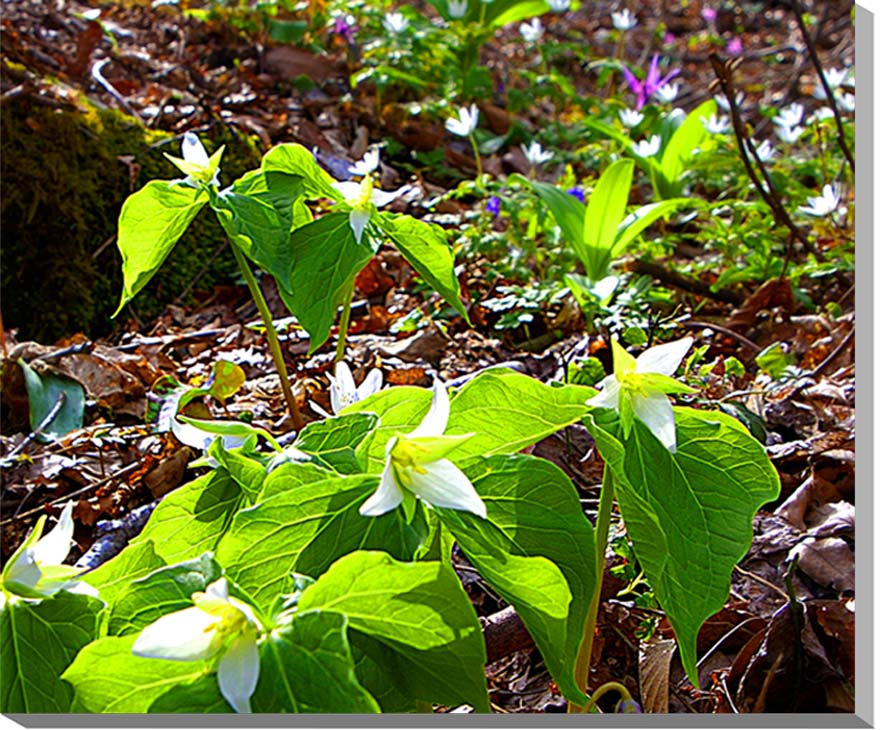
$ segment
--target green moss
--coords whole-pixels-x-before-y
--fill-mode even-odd
[[[57,109],[25,94],[8,100],[0,112],[3,133],[0,148],[2,248],[0,252],[0,281],[4,326],[21,328],[19,338],[50,341],[82,330],[93,337],[108,333],[115,324],[109,318],[118,303],[121,287],[121,258],[114,243],[97,250],[115,234],[120,207],[129,193],[155,178],[170,179],[179,175],[161,152],[179,153],[178,141],[168,134],[146,129],[138,120],[115,110],[98,108],[81,97],[73,109]],[[143,321],[156,315],[184,292],[225,238],[210,211],[203,211],[178,244],[159,274],[131,304],[132,310]],[[260,163],[260,151],[254,141],[219,122],[201,136],[209,150],[226,143],[221,177],[224,185]],[[199,288],[233,280],[237,268],[230,253],[218,257],[199,280]],[[132,157],[131,168],[119,157]]]

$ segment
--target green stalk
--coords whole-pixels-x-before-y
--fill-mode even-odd
[[[479,188],[483,190],[483,172],[481,158],[477,142],[474,134],[473,133],[468,136],[473,152],[475,158],[477,173],[477,180]]]
[[[590,668],[594,635],[599,607],[603,577],[605,570],[605,559],[614,494],[614,480],[610,468],[605,465],[602,479],[599,508],[595,528],[596,574],[596,583],[586,618],[585,628],[575,667],[575,681],[578,687],[587,692],[589,672]],[[593,705],[593,700],[583,707],[578,706],[571,702],[568,703],[568,714],[588,712]]]
[[[334,364],[344,360],[347,336],[351,312],[351,305],[353,297],[355,284],[355,280],[353,279],[344,296],[338,331],[338,337]]]
[[[299,431],[303,426],[303,421],[291,388],[288,374],[280,344],[273,322],[272,316],[255,277],[244,255],[234,243],[231,248],[264,324],[268,343],[273,360],[279,376],[281,385],[290,416],[293,428]]]

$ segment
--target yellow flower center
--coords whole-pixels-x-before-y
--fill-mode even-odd
[[[419,474],[424,474],[428,472],[421,464],[425,461],[426,449],[398,434],[390,453],[391,463],[399,480],[408,487],[411,481],[410,472],[415,472]]]

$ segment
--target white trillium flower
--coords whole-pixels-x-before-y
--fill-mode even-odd
[[[807,199],[808,206],[798,206],[797,210],[807,215],[818,217],[824,217],[835,211],[838,208],[843,192],[841,185],[837,183],[832,185],[828,184],[824,185],[821,196],[813,197]]]
[[[448,12],[451,18],[458,19],[464,17],[468,9],[468,0],[448,0],[447,4]]]
[[[379,516],[391,511],[404,502],[406,513],[413,510],[415,496],[432,506],[470,512],[482,518],[487,516],[486,506],[469,480],[457,466],[444,457],[475,434],[445,435],[450,409],[448,394],[443,382],[436,380],[433,387],[433,398],[429,412],[417,428],[408,434],[397,434],[386,444],[386,460],[379,487],[359,508],[360,515]]]
[[[202,661],[220,655],[217,667],[218,682],[221,693],[237,713],[250,713],[250,699],[256,687],[259,673],[259,659],[257,641],[260,625],[251,607],[234,597],[229,596],[226,578],[220,578],[207,586],[205,592],[194,592],[191,597],[195,605],[163,616],[143,629],[134,643],[132,651],[136,656],[179,661]]]
[[[670,103],[674,101],[679,94],[680,84],[674,82],[665,84],[657,89],[654,94],[655,98],[664,103]]]
[[[756,153],[759,160],[764,163],[768,162],[775,156],[776,152],[772,145],[768,140],[764,140],[756,149]]]
[[[831,89],[835,91],[839,87],[846,81],[849,72],[847,68],[835,68],[825,69],[823,73],[826,80]],[[815,98],[822,100],[826,99],[826,93],[822,83],[817,83],[814,88],[812,94]]]
[[[552,12],[557,13],[563,13],[569,10],[571,6],[571,0],[546,0]]]
[[[811,121],[818,122],[833,118],[835,115],[833,109],[827,106],[823,106],[818,108],[815,112]]]
[[[377,170],[379,166],[380,153],[378,148],[374,148],[367,151],[361,160],[350,166],[349,171],[351,175],[358,176],[363,176],[368,175]]]
[[[619,117],[623,125],[628,128],[633,128],[639,125],[644,118],[644,115],[638,111],[630,109],[624,109],[619,111]]]
[[[187,182],[197,185],[203,183],[219,186],[218,178],[220,161],[224,151],[223,145],[219,148],[209,157],[197,135],[188,131],[184,136],[182,143],[182,149],[183,159],[171,156],[164,152],[166,158],[187,175]]]
[[[372,174],[366,174],[360,183],[350,182],[337,182],[332,185],[343,196],[345,203],[351,207],[350,218],[350,225],[355,237],[356,242],[360,244],[363,232],[376,208],[382,208],[401,196],[413,191],[412,187],[408,185],[403,186],[393,191],[374,190]]]
[[[805,130],[805,128],[801,126],[792,127],[786,126],[779,126],[776,130],[777,135],[784,143],[792,144],[798,140]]]
[[[715,113],[709,117],[702,119],[702,124],[709,133],[714,134],[725,134],[729,132],[730,128],[729,118],[723,117],[718,117]]]
[[[382,21],[383,26],[388,32],[396,34],[402,33],[404,31],[409,27],[409,21],[399,12],[391,12]]]
[[[73,592],[98,594],[89,587],[72,579],[85,569],[62,564],[70,550],[74,528],[72,513],[74,502],[70,500],[64,507],[53,529],[41,537],[47,517],[41,516],[31,532],[7,562],[0,579],[2,589],[31,599],[50,596],[63,589]]]
[[[529,163],[534,166],[540,165],[552,159],[554,155],[551,151],[546,151],[537,141],[532,141],[529,146],[521,144],[521,149]]]
[[[540,39],[544,31],[544,28],[541,22],[538,18],[534,17],[530,23],[522,23],[519,27],[519,31],[524,40],[529,43],[535,43]]]
[[[356,387],[352,373],[348,365],[342,361],[338,361],[335,367],[335,376],[328,376],[331,383],[330,392],[330,399],[333,412],[336,416],[345,408],[381,390],[383,386],[383,372],[376,367],[369,371],[361,385]],[[314,409],[326,416],[330,415],[313,405]]]
[[[446,129],[453,134],[464,137],[468,137],[477,129],[479,117],[479,110],[475,104],[471,104],[468,108],[462,106],[458,111],[458,117],[452,117],[447,119],[445,123]]]
[[[614,409],[619,413],[625,439],[629,436],[635,418],[644,423],[658,440],[672,453],[676,453],[676,430],[673,410],[667,394],[695,392],[694,389],[679,382],[672,377],[693,343],[693,338],[687,337],[682,339],[650,348],[635,359],[613,338],[612,345],[614,373],[604,378],[600,383],[601,393],[586,402],[588,406]]]
[[[793,128],[800,124],[802,120],[804,112],[804,106],[795,102],[786,107],[781,109],[778,115],[772,119],[773,123],[781,127]]]
[[[637,25],[637,21],[635,17],[632,16],[629,9],[626,8],[619,12],[612,12],[611,17],[614,28],[620,31],[625,31],[629,30]]]
[[[650,137],[650,140],[643,140],[632,145],[632,149],[633,153],[641,157],[648,157],[656,155],[660,149],[661,139],[659,135],[655,134]]]

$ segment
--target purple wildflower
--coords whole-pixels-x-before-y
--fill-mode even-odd
[[[717,12],[714,8],[705,6],[701,9],[700,14],[705,21],[709,23],[713,23],[717,16]]]
[[[342,16],[338,16],[335,20],[333,32],[344,37],[349,44],[355,44],[355,32],[357,29],[353,22],[349,22],[352,18],[347,19],[347,17]]]
[[[663,86],[680,73],[680,69],[674,69],[665,76],[661,78],[658,67],[659,56],[655,54],[651,59],[650,66],[645,79],[641,82],[624,64],[622,70],[630,89],[637,96],[635,108],[639,110],[644,106],[658,89]]]
[[[676,37],[672,32],[669,31],[664,34],[663,39],[663,44],[667,45],[671,45],[675,43]]]
[[[639,704],[633,699],[629,699],[625,700],[621,700],[617,705],[615,711],[616,714],[623,713],[627,714],[636,713],[642,713],[642,710]]]
[[[570,195],[571,195],[584,204],[585,202],[585,195],[583,190],[579,187],[573,187],[566,191]]]
[[[501,199],[497,196],[492,196],[486,204],[486,211],[492,214],[495,218],[499,216],[501,209]]]
[[[741,38],[736,36],[730,39],[726,45],[726,52],[732,55],[737,55],[743,53],[743,44]]]

